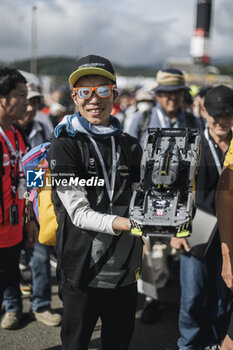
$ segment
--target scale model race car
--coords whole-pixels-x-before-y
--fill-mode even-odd
[[[131,233],[139,236],[143,235],[166,236],[176,235],[176,237],[186,237],[190,235],[192,228],[192,224],[193,210],[195,206],[195,178],[199,162],[200,148],[200,137],[198,129],[190,128],[166,128],[162,129],[156,128],[150,128],[144,146],[141,164],[141,179],[139,188],[135,190],[131,199],[129,211],[132,226]]]

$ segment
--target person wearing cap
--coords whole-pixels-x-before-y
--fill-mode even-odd
[[[147,123],[145,130],[140,139],[140,144],[143,146],[146,135],[148,126],[150,128],[165,128],[175,127],[173,128],[182,127],[195,127],[199,128],[198,120],[194,116],[183,109],[184,92],[187,88],[185,85],[185,81],[183,73],[177,69],[162,69],[164,70],[159,70],[156,77],[157,85],[153,90],[155,92],[156,102],[156,106],[153,108],[150,119]],[[129,132],[132,136],[136,137],[140,133],[139,129],[141,126],[141,119],[144,117],[139,113],[134,119]]]
[[[37,241],[33,248],[25,248],[26,253],[31,270],[32,278],[31,312],[30,314],[31,318],[36,319],[44,324],[48,326],[58,326],[61,321],[61,316],[51,311],[51,284],[50,259],[51,247],[44,245]],[[52,130],[44,123],[35,120],[35,116],[39,106],[40,100],[42,96],[41,92],[35,84],[28,82],[27,84],[28,94],[27,92],[28,103],[26,112],[24,118],[17,121],[17,125],[19,125],[24,133],[29,146],[34,147],[46,141],[50,138]],[[3,303],[5,307],[6,311],[15,310],[19,310],[21,307],[21,297],[16,288],[7,288],[4,293]],[[9,329],[15,326],[14,325],[3,321],[2,327]],[[24,284],[22,284],[21,289],[24,290]]]
[[[40,101],[42,99],[42,95],[38,87],[33,83],[29,82],[27,83],[28,93],[28,100],[29,102],[26,113],[24,118],[18,121],[19,126],[22,128],[27,138],[28,142],[32,148],[48,140],[50,136],[53,131],[52,127],[49,127],[45,122],[34,120],[39,107]]]
[[[131,224],[128,216],[129,204],[133,188],[140,180],[140,162],[142,151],[136,139],[122,132],[121,125],[118,119],[111,115],[113,104],[117,96],[115,72],[110,61],[100,56],[90,55],[80,59],[77,63],[77,68],[68,78],[73,91],[72,96],[78,112],[63,119],[55,129],[49,152],[49,163],[51,174],[58,174],[57,183],[68,181],[71,177],[80,181],[66,187],[57,185],[53,189],[53,200],[58,223],[57,240],[58,268],[57,272],[60,294],[63,305],[62,327],[61,332],[62,346],[63,350],[88,350],[88,345],[97,320],[100,316],[102,323],[101,339],[103,350],[113,350],[128,349],[134,328],[137,293],[136,282],[140,273],[142,249],[142,240],[129,234]]]
[[[201,130],[204,130],[206,126],[206,121],[204,117],[203,118],[202,113],[204,101],[205,96],[207,93],[212,87],[213,86],[205,86],[201,88],[200,88],[196,95],[194,96],[193,107],[193,113],[195,116],[195,117],[199,118],[199,119],[201,126]]]
[[[197,243],[191,250],[186,239],[182,238],[180,239],[173,237],[171,241],[172,247],[178,250],[182,253],[180,257],[180,276],[181,290],[179,323],[180,337],[178,340],[178,347],[183,350],[192,349],[218,349],[224,335],[224,332],[228,322],[227,307],[229,299],[229,293],[225,285],[221,276],[222,259],[221,252],[221,247],[218,230],[210,235],[209,241],[205,244],[202,242]],[[207,126],[202,136],[202,146],[200,162],[196,184],[196,207],[212,215],[216,215],[215,200],[216,189],[223,164],[224,158],[232,139],[233,111],[233,90],[227,86],[219,85],[209,90],[205,97],[202,109],[202,115],[206,118]],[[224,211],[223,203],[218,203],[222,207]]]
[[[216,194],[216,208],[219,226],[219,229],[221,241],[221,246],[223,262],[222,269],[222,276],[228,288],[233,292],[233,224],[233,157],[233,140],[232,140],[227,154],[225,158],[223,171],[220,177]],[[230,323],[228,327],[227,333],[221,346],[220,350],[228,350],[233,349],[233,313],[231,310],[231,316]]]

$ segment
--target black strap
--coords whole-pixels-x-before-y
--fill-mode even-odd
[[[19,170],[19,164],[20,158],[19,160],[20,152],[19,141],[18,137],[17,132],[13,126],[13,131],[15,140],[16,150],[16,157],[14,153],[13,155],[9,143],[5,141],[9,140],[4,140],[10,157],[10,169],[11,187],[11,196],[13,200],[16,198],[16,193],[18,185],[18,180],[16,175],[15,174],[14,165],[16,161],[18,172]]]
[[[0,144],[0,202],[2,213],[2,219],[1,224],[4,224],[4,209],[3,192],[3,177],[4,173],[3,158],[3,147],[1,141]]]
[[[98,274],[107,261],[111,258],[116,248],[117,243],[119,238],[117,237],[119,236],[113,236],[112,239],[112,241],[110,245],[106,250],[102,256],[100,258],[91,268],[88,272],[85,281],[86,284],[88,285],[93,278],[98,275]]]
[[[86,278],[85,283],[88,285],[94,277],[98,275],[102,268],[105,264],[112,256],[116,248],[117,243],[120,238],[119,236],[113,236],[112,238],[112,242],[101,257],[91,268],[88,273],[88,277]],[[137,237],[136,239],[134,236],[134,240],[131,247],[130,251],[126,260],[122,267],[122,269],[126,269],[128,266],[130,260],[133,253]],[[127,270],[120,279],[117,284],[116,287],[120,286],[122,282],[128,274],[129,273],[129,269],[127,269]]]
[[[4,173],[3,156],[3,147],[1,141],[0,144],[0,202],[2,213],[2,219],[1,224],[4,224],[4,208],[3,191],[3,177]],[[13,125],[19,132],[20,133],[27,148],[28,149],[30,148],[29,144],[27,142],[26,137],[23,132],[22,130],[17,124],[13,123]],[[19,146],[19,142],[17,134],[16,135],[16,147],[18,143],[18,148]],[[9,154],[11,154],[10,151]]]
[[[144,133],[147,129],[151,119],[152,111],[153,110],[148,110],[143,112],[142,116],[139,121],[138,128],[137,139],[140,141],[141,138]]]

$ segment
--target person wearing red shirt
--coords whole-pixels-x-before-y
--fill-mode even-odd
[[[3,293],[5,288],[19,286],[19,256],[23,238],[23,225],[25,225],[26,238],[25,245],[33,246],[37,240],[38,231],[34,221],[29,221],[25,224],[24,215],[24,195],[26,191],[26,183],[22,172],[21,161],[23,155],[26,151],[26,146],[20,131],[12,123],[24,117],[28,105],[26,79],[15,69],[1,66],[0,71],[0,305],[1,307]],[[10,312],[5,312],[0,326],[8,325],[11,326],[2,328],[17,328],[22,314],[21,310]]]

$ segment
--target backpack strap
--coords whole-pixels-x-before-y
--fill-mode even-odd
[[[147,129],[151,119],[152,111],[153,110],[148,110],[143,112],[142,116],[139,121],[137,133],[137,139],[140,141],[141,138],[144,133]]]

